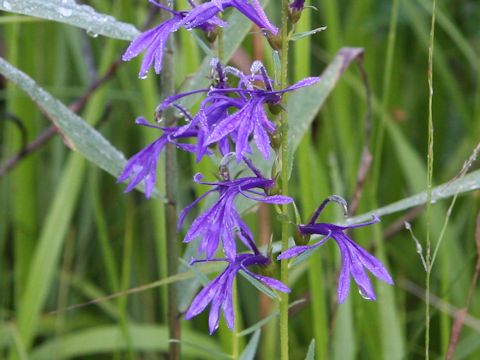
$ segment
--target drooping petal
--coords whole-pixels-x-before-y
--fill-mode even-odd
[[[202,289],[194,299],[187,312],[185,318],[190,319],[200,314],[210,303],[209,324],[209,331],[211,335],[218,327],[221,312],[222,310],[228,327],[233,330],[235,321],[234,317],[233,300],[233,286],[235,278],[239,270],[243,270],[267,286],[282,292],[290,292],[290,290],[286,285],[275,279],[268,277],[256,274],[247,269],[248,266],[257,265],[264,266],[269,264],[270,259],[261,254],[239,254],[233,259],[221,259],[201,260],[201,262],[216,261],[223,260],[228,262],[228,266],[209,284]]]
[[[165,134],[158,139],[143,149],[131,158],[128,161],[118,179],[118,182],[123,182],[130,179],[130,182],[124,192],[128,192],[134,189],[140,182],[144,181],[145,187],[145,194],[148,199],[151,195],[155,185],[157,164],[160,153],[168,141],[168,136]]]
[[[341,263],[341,271],[339,275],[338,282],[338,287],[337,291],[338,301],[340,304],[344,303],[348,295],[350,288],[350,266],[351,260],[348,252],[341,252],[342,256]]]
[[[376,258],[346,236],[347,240],[347,246],[352,248],[352,252],[354,251],[364,267],[372,273],[376,277],[385,282],[389,284],[394,284],[393,280],[388,272],[382,263]]]
[[[245,268],[243,268],[243,270],[253,277],[271,288],[281,292],[287,293],[291,293],[291,289],[280,281],[276,279],[269,277],[257,274],[254,273]]]
[[[184,19],[177,25],[177,29],[184,27],[187,29],[192,29],[200,26],[211,20],[213,18],[220,12],[223,11],[223,6],[217,2],[210,1],[199,5],[195,7],[187,13]]]
[[[162,65],[162,61],[168,38],[170,34],[178,23],[182,20],[182,16],[173,16],[171,19],[167,20],[158,26],[139,35],[130,45],[122,56],[122,60],[128,61],[137,56],[143,51],[146,50],[139,74],[139,78],[145,78],[149,68],[154,65],[156,73],[160,73]]]
[[[278,35],[278,28],[273,25],[268,19],[261,5],[258,0],[249,0],[251,1],[243,0],[234,0],[227,2],[231,4],[230,6],[234,7],[241,12],[259,27],[259,28],[268,30],[274,35]]]
[[[375,300],[376,298],[371,282],[364,268],[355,251],[351,251],[352,249],[345,242],[341,241],[337,241],[338,244],[343,254],[348,253],[348,256],[350,263],[349,265],[351,274],[357,285],[360,293],[363,298],[370,300]]]

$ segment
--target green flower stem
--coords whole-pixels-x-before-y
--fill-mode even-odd
[[[224,32],[223,28],[219,27],[218,29],[217,40],[217,47],[218,57],[221,63],[224,59],[224,41],[223,36],[224,38]]]
[[[175,145],[167,143],[165,153],[165,191],[167,199],[166,210],[165,214],[166,224],[167,254],[168,254],[167,271],[168,277],[175,276],[178,271],[178,260],[179,256],[178,239],[176,228],[177,219],[176,196],[177,191],[176,186],[178,182],[177,177],[176,150]],[[175,284],[168,285],[168,304],[167,313],[169,332],[169,338],[174,339],[179,341],[171,341],[169,345],[169,360],[180,360],[180,319],[177,307],[178,302],[177,297],[177,289]],[[161,97],[164,98],[174,94],[174,59],[171,42],[169,44],[167,50],[164,56],[163,69],[161,73]],[[167,126],[176,126],[176,120],[172,111],[167,111],[164,116],[165,122]],[[162,21],[166,20],[171,16],[166,12],[161,12],[162,16]],[[167,1],[161,1],[166,5]]]
[[[433,162],[434,158],[433,147],[434,140],[433,135],[433,62],[435,26],[436,0],[432,0],[432,13],[430,35],[429,40],[428,63],[428,87],[429,91],[428,110],[428,143],[427,166],[427,196],[426,219],[427,223],[426,248],[425,260],[427,269],[425,283],[425,355],[425,359],[429,360],[430,340],[430,280],[432,267],[431,262],[431,244],[430,233],[432,213],[433,173]]]
[[[238,360],[240,355],[240,344],[238,335],[240,331],[239,309],[238,292],[237,282],[235,278],[233,285],[233,300],[234,314],[235,320],[234,329],[232,333],[232,360]]]
[[[281,68],[280,87],[287,87],[288,71],[288,19],[288,0],[282,0],[281,31]],[[283,195],[288,195],[288,168],[287,164],[288,148],[288,131],[287,116],[286,112],[282,111],[280,120],[281,126],[281,137],[282,141],[281,148],[281,157],[282,161],[281,174],[281,190]],[[288,333],[288,306],[289,298],[288,293],[281,293],[280,312],[280,332],[281,354],[281,359],[286,360],[289,358]],[[282,251],[288,250],[289,225],[286,216],[282,219]],[[284,284],[288,284],[288,259],[281,261],[281,280]],[[282,205],[284,215],[288,213],[288,205]]]

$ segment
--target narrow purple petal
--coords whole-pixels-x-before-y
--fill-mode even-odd
[[[350,251],[351,249],[344,240],[344,239],[334,236],[335,240],[336,240],[341,252],[342,260],[342,266],[346,266],[343,264],[348,264],[349,269],[351,274],[360,290],[362,297],[369,300],[374,300],[376,299],[374,291],[370,280],[364,269],[364,268],[355,251]]]
[[[305,246],[297,246],[287,249],[289,250],[284,251],[279,255],[277,256],[277,260],[282,260],[287,259],[298,256],[299,255],[309,250],[314,248],[316,246],[309,246],[303,245]]]
[[[339,275],[338,282],[338,287],[337,291],[338,301],[340,304],[344,303],[347,297],[350,290],[350,260],[348,252],[344,254],[343,253],[342,258],[341,271]]]
[[[261,282],[273,289],[286,293],[290,293],[291,289],[280,281],[276,279],[269,277],[256,274],[250,271],[245,268],[243,268],[244,271]]]
[[[374,276],[391,285],[394,283],[390,275],[383,265],[377,258],[370,254],[364,249],[347,237],[347,242],[346,243],[352,253],[354,250],[356,254],[364,267],[370,271]]]
[[[263,10],[263,9],[258,0],[251,0],[248,2],[244,0],[232,0],[230,6],[234,7],[241,12],[253,22],[262,29],[268,30],[274,35],[278,35],[278,28],[271,24]]]

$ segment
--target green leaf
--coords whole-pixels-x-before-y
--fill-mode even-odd
[[[309,346],[305,360],[314,360],[315,358],[315,339],[312,339]]]
[[[30,358],[34,360],[52,359],[52,354],[56,354],[58,358],[75,358],[84,357],[97,354],[106,354],[114,352],[127,350],[127,344],[121,331],[117,325],[108,325],[106,326],[100,326],[64,335],[60,339],[50,341],[34,349]],[[169,341],[168,329],[164,326],[142,325],[132,325],[129,326],[129,333],[131,341],[131,345],[134,351],[151,352],[163,352],[168,351]],[[183,334],[186,339],[189,339],[189,343],[197,345],[215,352],[221,352],[219,346],[213,341],[211,337],[189,330],[185,330]],[[208,352],[202,353],[196,348],[184,346],[182,349],[182,356],[192,356],[205,359],[211,358]]]
[[[245,329],[239,333],[238,334],[239,337],[247,335],[258,330],[269,322],[274,318],[279,316],[279,312],[280,311],[276,310],[269,315],[246,329]],[[304,299],[300,299],[289,304],[288,309],[290,309],[295,306],[299,304],[303,303],[306,301]]]
[[[325,26],[311,30],[294,34],[290,39],[292,41],[297,41],[305,37],[311,36],[319,32],[324,31],[328,28]]]
[[[266,295],[267,296],[273,299],[278,299],[278,297],[275,292],[255,278],[246,272],[244,271],[240,271],[240,274],[246,279],[254,286],[260,291]]]
[[[432,203],[436,203],[437,201],[451,197],[456,194],[460,194],[476,190],[480,188],[480,170],[477,170],[469,174],[468,174],[461,178],[448,182],[433,188],[432,195]],[[401,211],[413,207],[426,204],[427,200],[427,191],[422,192],[389,205],[349,219],[344,222],[348,225],[362,222],[371,219],[372,215],[381,216]]]
[[[359,48],[341,48],[338,52],[333,60],[323,72],[321,76],[321,81],[314,85],[309,87],[300,89],[291,94],[288,99],[287,104],[288,120],[289,130],[288,134],[289,140],[288,163],[289,173],[291,173],[293,162],[293,155],[295,150],[299,145],[301,140],[310,127],[312,122],[324,103],[329,94],[331,93],[341,76],[352,61],[360,58],[363,54],[363,49]]]
[[[90,161],[111,174],[115,177],[118,177],[126,162],[124,155],[111,145],[111,143],[107,140],[89,124],[69,109],[63,103],[56,99],[49,93],[37,85],[36,82],[23,72],[13,66],[2,58],[0,58],[0,73],[30,96],[42,111],[54,124],[59,130],[66,145],[73,150],[78,152]],[[143,189],[143,184],[136,188]],[[158,195],[158,190],[153,193]]]
[[[244,350],[240,356],[240,360],[252,360],[256,357],[255,356],[258,346],[260,338],[261,332],[260,330],[256,330],[245,349]]]
[[[113,38],[125,40],[132,40],[139,35],[139,31],[131,24],[120,22],[111,16],[99,13],[89,6],[76,4],[74,0],[20,0],[5,0],[0,2],[0,10],[60,22],[81,28],[86,30],[88,34],[94,37],[101,35]]]

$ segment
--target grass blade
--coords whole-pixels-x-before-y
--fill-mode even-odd
[[[133,25],[117,21],[112,16],[102,14],[97,12],[91,7],[87,5],[77,5],[74,0],[69,1],[51,0],[47,1],[39,0],[23,0],[21,1],[12,0],[0,2],[0,10],[64,23],[84,29],[93,37],[101,35],[117,39],[128,40],[132,40],[140,33]]]

